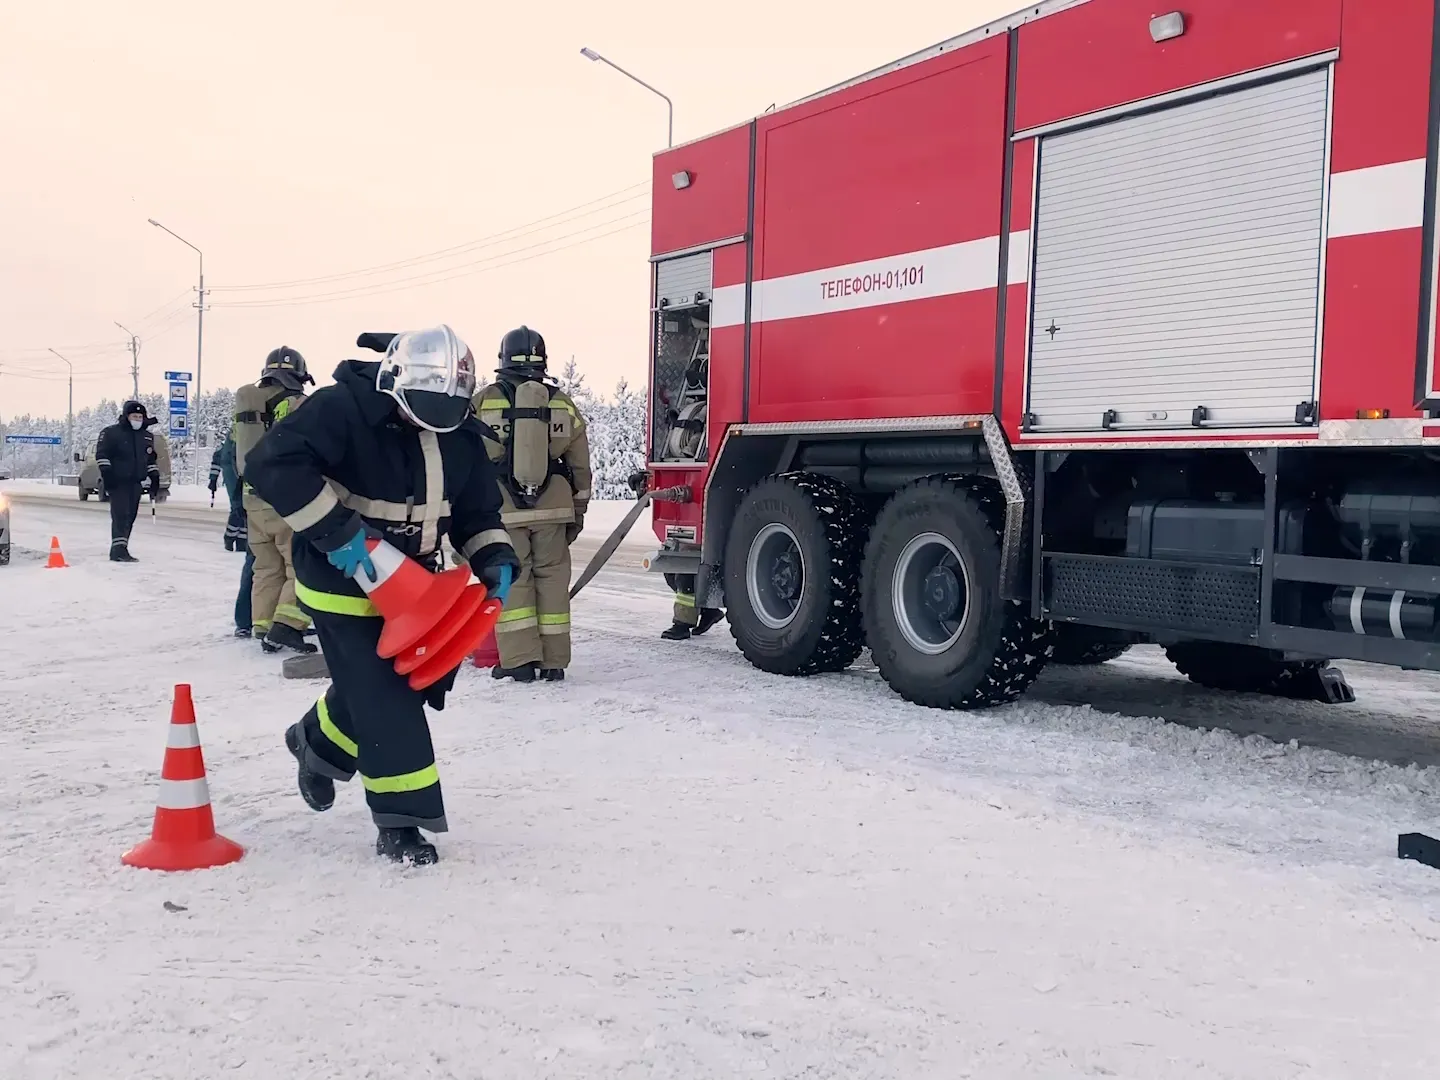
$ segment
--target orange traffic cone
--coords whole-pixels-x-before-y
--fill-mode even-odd
[[[167,871],[203,869],[239,861],[245,849],[216,833],[190,687],[180,683],[175,689],[159,796],[150,838],[123,854],[121,862],[134,867]]]
[[[58,537],[52,536],[49,555],[45,568],[65,568],[69,566],[64,557],[59,544]]]
[[[472,654],[472,662],[477,667],[492,668],[500,663],[497,643],[493,630]]]
[[[493,630],[501,611],[501,601],[488,597],[484,584],[470,583],[470,569],[462,565],[435,575],[382,539],[372,538],[366,544],[377,576],[373,583],[362,569],[354,577],[386,621],[377,646],[378,656],[394,660],[397,673],[407,675],[410,688],[422,691],[454,670]]]

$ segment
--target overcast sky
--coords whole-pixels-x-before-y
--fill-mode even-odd
[[[195,253],[145,221],[152,216],[202,249],[213,308],[205,314],[203,382],[208,387],[251,381],[269,349],[286,343],[304,352],[322,385],[361,332],[450,322],[487,368],[504,330],[523,321],[545,333],[552,357],[574,356],[597,389],[645,379],[649,163],[665,137],[665,104],[614,71],[578,55],[586,44],[672,95],[677,143],[723,128],[1008,12],[1018,0],[906,0],[902,3],[733,0],[717,7],[625,0],[493,4],[471,0],[261,0],[225,5],[187,0],[0,0],[0,415],[65,412],[65,366],[46,351],[56,347],[74,364],[76,406],[130,393],[129,354],[117,320],[140,335],[140,389],[160,393],[163,371],[196,368]],[[409,260],[465,245],[442,259]]]

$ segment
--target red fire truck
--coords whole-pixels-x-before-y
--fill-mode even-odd
[[[650,488],[688,487],[690,501],[655,502],[656,571],[696,576],[701,603],[724,607],[743,655],[766,672],[800,675],[844,669],[867,647],[888,685],[911,702],[954,709],[994,705],[1022,695],[1048,659],[1099,663],[1140,639],[1161,644],[1181,671],[1203,686],[1347,699],[1334,657],[1440,670],[1440,373],[1437,369],[1437,131],[1440,125],[1437,0],[1187,0],[1174,12],[1154,0],[1042,0],[1015,14],[730,129],[657,154],[654,160]]]

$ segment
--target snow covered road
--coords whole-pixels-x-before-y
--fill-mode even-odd
[[[0,1077],[153,1080],[204,1077],[815,1077],[1415,1078],[1440,1076],[1440,874],[1393,857],[1396,831],[1440,828],[1440,774],[1371,760],[1437,762],[1437,678],[1347,665],[1361,702],[1333,709],[1194,691],[1145,650],[1096,672],[1052,671],[1021,705],[962,717],[906,706],[867,668],[805,681],[768,677],[745,666],[722,627],[689,644],[659,642],[670,604],[663,584],[626,566],[601,574],[576,601],[576,663],[564,685],[500,686],[469,667],[433,727],[453,832],[440,838],[441,866],[403,873],[376,863],[360,791],[343,789],[334,812],[314,816],[300,803],[280,734],[319,689],[279,678],[278,662],[228,635],[239,557],[222,551],[216,530],[141,517],[132,567],[106,563],[103,519],[80,508],[23,501],[15,514],[16,543],[37,551],[59,533],[73,568],[46,572],[32,556],[0,570],[0,755],[10,766],[0,799]],[[168,877],[121,867],[118,854],[148,832],[173,683],[192,683],[220,830],[250,849],[239,865]],[[1218,723],[1350,751],[1282,745],[1199,728]]]

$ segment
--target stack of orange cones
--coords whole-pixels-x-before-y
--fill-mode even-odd
[[[150,838],[123,854],[121,862],[133,867],[167,871],[204,869],[233,863],[243,856],[244,848],[216,833],[190,685],[176,685],[157,806]]]
[[[415,690],[423,690],[456,669],[494,629],[502,610],[501,601],[488,595],[484,584],[470,582],[470,568],[462,565],[435,575],[383,540],[372,538],[366,544],[377,576],[373,583],[363,569],[353,575],[385,621],[376,651],[381,658],[394,660],[396,673],[408,676],[408,685]]]

